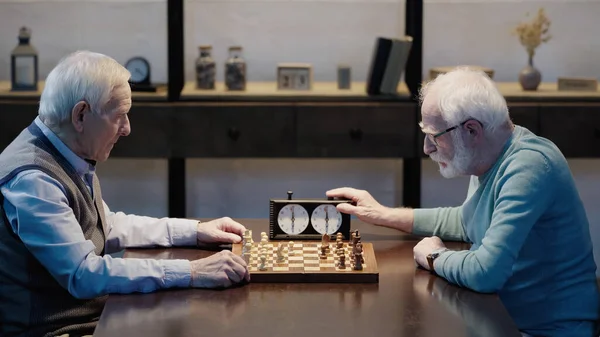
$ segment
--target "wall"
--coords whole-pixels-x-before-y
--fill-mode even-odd
[[[335,80],[335,65],[339,62],[350,63],[356,80],[365,80],[374,37],[402,34],[404,24],[404,0],[200,0],[186,2],[185,49],[186,79],[193,80],[193,64],[199,44],[213,44],[217,62],[224,62],[227,47],[234,44],[243,45],[251,80],[273,80],[277,62],[309,62],[313,64],[316,80]],[[535,61],[546,81],[555,81],[558,76],[599,76],[600,41],[596,36],[600,26],[596,13],[600,13],[600,2],[592,0],[536,1],[425,1],[424,73],[432,66],[464,64],[476,64],[491,67],[496,70],[495,80],[513,82],[526,61],[526,53],[509,31],[525,17],[524,13],[544,5],[551,20],[551,42],[539,48]],[[0,80],[8,80],[10,52],[16,44],[19,26],[26,25],[33,29],[33,42],[40,54],[41,77],[45,77],[61,56],[72,51],[85,48],[109,54],[122,62],[135,55],[147,56],[153,67],[153,81],[166,82],[166,1],[140,0],[85,1],[63,0],[50,1],[0,0],[0,76]],[[399,160],[190,160],[188,164],[188,215],[198,217],[266,217],[269,198],[285,196],[286,190],[293,189],[297,196],[319,197],[329,188],[346,185],[369,189],[385,205],[402,205],[402,166]],[[166,161],[160,160],[137,160],[113,159],[100,167],[104,195],[111,207],[129,212],[159,216],[167,215]],[[570,160],[589,217],[596,250],[596,261],[600,264],[600,211],[596,204],[600,196],[600,160]],[[432,162],[425,160],[423,182],[423,207],[453,205],[461,202],[466,192],[466,179],[448,180],[441,178]]]

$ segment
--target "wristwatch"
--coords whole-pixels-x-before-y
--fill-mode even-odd
[[[448,248],[440,248],[427,255],[427,259],[430,271],[435,274],[434,266],[434,262],[436,258],[437,258],[443,253],[449,250]]]

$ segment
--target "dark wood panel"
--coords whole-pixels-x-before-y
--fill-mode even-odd
[[[17,103],[6,103],[0,104],[0,152],[4,150],[19,134],[22,130],[32,123],[32,121],[36,118],[38,111],[38,104],[30,102],[19,102]]]
[[[576,158],[595,157],[600,157],[600,104],[564,104],[562,105],[543,105],[540,109],[540,124],[541,126],[540,135],[553,141],[560,149],[566,157]]]
[[[172,127],[171,142],[171,155],[176,158],[195,157],[209,157],[213,155],[211,132],[211,110],[199,105],[192,105],[188,106],[174,106],[171,118]]]
[[[302,157],[414,157],[415,155],[416,110],[416,104],[362,105],[343,105],[301,105],[297,107],[298,156]]]
[[[514,124],[521,126],[526,128],[532,132],[539,135],[539,128],[540,124],[539,115],[539,106],[536,104],[509,104],[509,113],[512,120]]]
[[[224,106],[211,108],[211,128],[214,156],[219,157],[296,157],[296,138],[294,112],[292,105],[249,105],[247,106]]]
[[[156,105],[146,104],[136,104],[134,103],[129,113],[129,118],[131,126],[131,132],[129,136],[121,138],[112,151],[110,156],[119,157],[126,157],[139,158],[143,157],[156,158],[165,158],[170,156],[170,141],[171,129],[170,116],[172,112],[172,107],[165,104]]]

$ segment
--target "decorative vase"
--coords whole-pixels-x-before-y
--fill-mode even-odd
[[[528,91],[535,91],[538,87],[541,82],[541,75],[540,71],[533,66],[533,60],[531,55],[529,58],[528,65],[521,70],[519,74],[519,82],[523,90]]]

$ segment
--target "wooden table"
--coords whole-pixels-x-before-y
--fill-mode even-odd
[[[352,227],[360,230],[363,242],[373,242],[380,275],[378,284],[250,284],[240,287],[222,290],[187,289],[162,291],[151,294],[111,295],[103,312],[94,336],[145,336],[303,336],[378,336],[485,336],[520,337],[519,332],[497,296],[480,294],[451,285],[442,279],[415,267],[412,249],[419,239],[390,229],[368,225],[353,219]],[[195,259],[208,256],[214,252],[195,249],[161,249],[127,250],[125,258],[177,259]],[[268,220],[243,220],[238,220],[256,233],[268,230]],[[466,244],[449,244],[451,249],[466,249]]]

